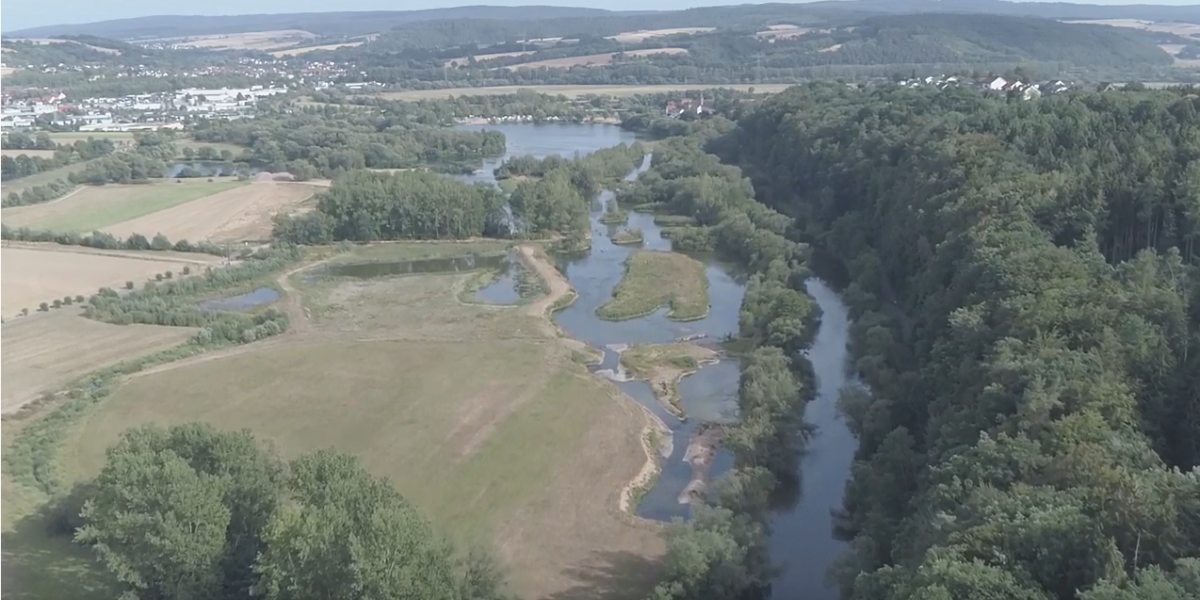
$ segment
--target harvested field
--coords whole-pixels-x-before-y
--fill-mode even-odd
[[[638,523],[618,511],[622,489],[648,464],[642,437],[648,418],[643,408],[574,362],[570,344],[557,338],[539,303],[512,308],[463,304],[456,299],[467,274],[432,274],[361,279],[322,277],[300,271],[291,277],[312,309],[315,328],[260,347],[143,373],[127,382],[72,431],[62,455],[64,472],[73,480],[94,474],[102,465],[103,451],[126,428],[147,422],[172,423],[202,420],[227,429],[250,428],[288,456],[329,446],[358,455],[372,472],[387,477],[452,539],[493,547],[511,572],[514,591],[524,598],[643,598],[657,580],[663,544],[657,527]],[[492,242],[371,245],[336,257],[333,262],[378,261],[484,252],[505,246]],[[569,290],[553,284],[552,301]]]
[[[103,229],[121,238],[137,232],[149,235],[161,233],[173,241],[183,239],[193,241],[210,240],[216,242],[253,241],[269,239],[273,217],[281,212],[289,212],[296,206],[320,190],[319,186],[269,181],[256,181],[112,225]]]
[[[505,67],[509,70],[536,68],[568,68],[576,66],[602,66],[610,64],[618,53],[614,52],[536,61]],[[671,55],[688,53],[685,48],[668,48],[633,50],[624,53],[632,57],[642,57],[654,55]]]
[[[1116,27],[1130,28],[1156,32],[1169,33],[1185,37],[1189,37],[1200,40],[1200,24],[1168,22],[1157,22],[1133,19],[1111,19],[1107,20],[1072,20],[1064,22],[1076,24],[1106,25]]]
[[[41,303],[78,295],[90,296],[101,287],[121,288],[128,281],[141,282],[165,271],[180,272],[184,266],[211,264],[220,258],[201,254],[165,252],[128,253],[96,251],[79,247],[64,247],[53,244],[5,246],[0,252],[4,268],[2,274],[3,297],[0,312],[6,317],[17,314],[26,307],[33,314]]]
[[[703,263],[680,253],[644,250],[634,251],[626,261],[626,273],[614,289],[612,299],[596,309],[596,315],[603,319],[617,321],[641,317],[652,313],[663,307],[670,307],[666,317],[675,320],[684,321],[700,319],[708,314],[709,306],[707,289],[708,283]]]
[[[688,28],[676,28],[652,30],[642,30],[629,32],[625,32],[611,36],[607,36],[607,39],[625,43],[639,43],[652,38],[674,35],[693,35],[699,33],[707,33],[715,30],[715,27],[692,27]]]
[[[173,180],[164,180],[149,184],[84,186],[75,192],[58,200],[46,203],[4,209],[0,214],[8,225],[63,231],[89,232],[99,230],[208,196],[247,185],[246,183],[227,178],[210,182],[198,178],[182,180],[181,184]],[[150,237],[160,231],[154,229],[133,231]],[[173,242],[182,239],[167,235]]]
[[[787,84],[729,85],[715,84],[666,84],[662,85],[546,85],[524,86],[503,86],[452,88],[437,90],[415,90],[392,92],[381,92],[375,96],[396,100],[415,100],[456,96],[499,95],[512,94],[522,89],[545,94],[562,95],[575,98],[591,95],[621,97],[645,94],[673,92],[719,88],[745,91],[751,88],[760,93],[777,93],[796,84]]]
[[[532,50],[527,51],[519,51],[500,53],[477,55],[474,56],[475,61],[480,62],[498,59],[530,55],[536,52]],[[453,66],[462,66],[468,63],[468,58],[464,56],[444,61],[444,66],[450,67]]]
[[[98,131],[96,132],[52,132],[48,133],[51,139],[57,143],[62,144],[72,144],[77,141],[86,141],[91,138],[102,139],[109,139],[113,140],[115,144],[120,145],[123,143],[133,144],[134,132],[104,132]]]
[[[761,39],[766,39],[771,40],[775,39],[797,37],[816,30],[811,28],[788,24],[771,25],[765,30],[756,32],[755,36]]]
[[[354,47],[362,45],[364,41],[354,41],[352,42],[347,42],[306,47],[274,51],[269,53],[273,56],[282,57],[295,56],[315,51],[324,50],[336,50],[341,48]]]
[[[0,68],[0,76],[11,74],[17,71],[17,69],[10,67],[4,66]],[[8,50],[7,48],[4,50]]]
[[[18,149],[0,149],[0,156],[10,156],[14,157],[24,155],[32,157],[53,158],[54,154],[54,150],[40,150]]]
[[[114,325],[80,317],[78,309],[67,307],[4,322],[2,331],[4,342],[1,356],[4,379],[1,412],[10,414],[46,392],[56,392],[71,380],[116,363],[148,354],[180,344],[195,333],[195,329],[146,325]]]
[[[227,34],[220,34],[141,40],[143,42],[165,42],[203,49],[216,50],[237,49],[270,51],[294,45],[317,38],[316,34],[301,30],[291,29]]]

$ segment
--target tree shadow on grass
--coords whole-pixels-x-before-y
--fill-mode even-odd
[[[663,568],[660,560],[650,559],[640,555],[625,551],[609,552],[594,552],[586,564],[567,568],[565,574],[575,581],[574,587],[544,597],[543,600],[643,600],[658,582]]]
[[[42,511],[20,519],[0,536],[3,557],[0,566],[4,599],[37,600],[110,600],[118,594],[116,586],[97,562],[91,550],[73,542],[69,535],[53,533],[45,505]]]

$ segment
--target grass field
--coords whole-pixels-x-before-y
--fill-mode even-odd
[[[718,84],[665,84],[661,85],[545,85],[523,86],[502,86],[463,88],[451,88],[436,90],[414,90],[394,92],[384,92],[374,95],[393,100],[415,100],[458,96],[497,95],[512,94],[519,90],[526,90],[546,94],[579,97],[590,95],[622,97],[633,95],[719,88],[742,90],[752,89],[761,93],[777,93],[795,84],[722,85]]]
[[[145,212],[138,216],[105,227],[104,230],[122,238],[136,232],[151,235],[161,232],[171,240],[187,239],[191,241],[211,240],[217,242],[269,240],[273,216],[280,212],[289,212],[323,188],[311,185],[265,181],[239,185],[226,185],[223,189],[152,212]],[[163,183],[164,186],[186,186],[190,184]]]
[[[141,41],[157,41],[177,43],[193,47],[212,50],[235,49],[268,51],[294,45],[317,38],[315,34],[306,31],[294,29],[238,33],[202,35],[194,36],[150,39]]]
[[[273,56],[280,57],[295,56],[318,50],[334,50],[342,48],[359,46],[364,42],[355,40],[354,42],[348,42],[305,47],[292,49],[274,51],[269,53]]]
[[[117,252],[112,253],[47,244],[35,245],[7,246],[0,251],[4,268],[1,275],[3,288],[3,306],[0,310],[5,317],[18,314],[24,307],[35,313],[40,302],[50,303],[65,296],[91,295],[101,287],[122,287],[126,281],[142,282],[158,273],[170,270],[176,272],[190,264],[193,268],[219,258],[201,254],[155,253],[132,254]]]
[[[627,43],[640,43],[648,39],[672,35],[689,35],[714,31],[715,27],[691,27],[687,28],[678,28],[651,30],[643,30],[620,33],[606,38],[616,41]]]
[[[545,316],[546,305],[570,290],[556,280],[550,296],[523,306],[485,306],[458,302],[458,292],[471,274],[427,274],[364,279],[318,276],[302,272],[289,277],[312,310],[312,323],[273,341],[156,368],[133,377],[71,428],[58,459],[69,480],[94,475],[102,465],[103,451],[127,427],[146,422],[171,423],[201,420],[229,429],[250,428],[289,456],[329,445],[359,455],[371,471],[386,476],[452,539],[491,547],[510,569],[514,592],[527,599],[643,598],[657,578],[663,545],[658,528],[635,522],[617,510],[626,487],[649,464],[643,442],[647,413],[613,385],[588,374]],[[15,593],[34,600],[102,598],[105,590],[76,550],[6,511],[5,558],[6,596]],[[380,261],[504,250],[504,242],[387,244],[357,247],[335,257],[334,262]],[[39,501],[5,480],[4,496],[27,515]],[[93,587],[88,591],[44,585],[47,575],[59,571]],[[22,422],[5,423],[4,435],[10,439]],[[554,269],[547,264],[537,270],[544,275]]]
[[[10,156],[14,157],[24,155],[32,157],[53,158],[55,153],[54,150],[39,150],[17,149],[0,149],[0,156]]]
[[[243,186],[248,184],[231,179],[208,181],[199,178],[187,180],[162,180],[151,184],[86,186],[59,201],[4,209],[0,214],[9,226],[26,226],[38,229],[89,232],[103,229],[201,198]],[[151,237],[159,231],[145,228],[135,231]],[[172,242],[180,238],[171,237]]]
[[[665,306],[669,307],[668,318],[681,321],[696,320],[707,315],[709,308],[706,277],[704,265],[693,258],[678,253],[640,250],[630,255],[626,262],[626,273],[614,290],[612,300],[596,309],[596,314],[602,319],[618,321],[636,318],[650,314]]]
[[[576,66],[602,66],[611,64],[617,52],[595,54],[551,59],[506,66],[507,70],[512,70],[534,68],[568,68]],[[624,54],[636,57],[664,54],[672,55],[688,53],[686,48],[663,48],[636,50],[631,50]]]
[[[67,307],[7,321],[1,326],[4,342],[0,355],[4,376],[2,411],[7,414],[36,399],[44,392],[54,392],[71,380],[112,364],[180,344],[194,333],[193,329],[147,325],[122,326],[103,323],[80,316],[77,308]]]

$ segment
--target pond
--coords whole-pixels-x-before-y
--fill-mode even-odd
[[[826,571],[846,546],[833,536],[833,511],[839,511],[856,444],[835,405],[841,387],[854,382],[848,375],[848,311],[836,292],[819,278],[807,281],[807,290],[821,307],[824,315],[809,355],[817,378],[817,396],[805,409],[806,420],[817,428],[794,476],[800,484],[789,499],[773,507],[770,548],[773,561],[785,569],[772,586],[775,599],[834,600],[838,592],[824,585]],[[571,336],[606,352],[596,371],[613,376],[621,372],[618,352],[628,345],[699,338],[699,343],[714,343],[736,332],[745,285],[737,269],[711,256],[696,256],[706,264],[711,308],[704,320],[682,323],[668,320],[664,310],[639,319],[617,322],[603,321],[594,314],[597,307],[606,302],[624,273],[624,260],[638,247],[667,251],[672,247],[650,214],[630,212],[627,228],[641,228],[645,240],[639,247],[612,243],[616,227],[599,223],[606,202],[614,195],[606,190],[593,199],[591,217],[593,246],[585,253],[557,258],[558,267],[580,295],[573,305],[555,315],[555,320]],[[705,422],[736,420],[739,367],[736,358],[726,357],[714,365],[708,365],[680,382],[681,406],[691,418],[682,422],[665,410],[644,381],[620,381],[616,384],[665,422],[672,432],[671,444],[665,444],[661,476],[638,504],[639,516],[663,520],[688,514],[688,508],[679,498],[693,477],[690,465],[682,460],[689,442]],[[536,156],[569,155],[636,141],[637,137],[614,126],[571,124],[513,124],[505,125],[464,125],[461,129],[496,129],[504,132],[509,142],[506,157],[528,153]],[[483,160],[480,172],[461,178],[466,181],[493,181],[492,172],[504,158]],[[713,477],[733,466],[732,455],[720,450],[710,472]],[[648,160],[628,177],[635,177],[650,166]]]
[[[199,307],[203,310],[216,311],[230,311],[235,312],[247,310],[275,302],[282,296],[277,290],[267,287],[262,287],[243,294],[201,302]]]

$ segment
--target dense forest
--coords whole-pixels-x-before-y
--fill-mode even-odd
[[[424,600],[504,600],[503,577],[495,560],[476,551],[461,553],[437,535],[430,523],[387,480],[370,475],[355,457],[330,450],[315,451],[285,463],[270,446],[259,442],[248,432],[219,432],[207,425],[189,424],[164,429],[153,425],[130,429],[107,452],[104,468],[94,481],[80,485],[56,507],[60,530],[73,533],[76,541],[92,547],[127,598],[206,598],[289,600],[341,598],[420,598]]]
[[[1200,357],[1200,286],[1195,239],[1200,233],[1200,100],[1182,91],[1076,94],[1029,103],[985,97],[965,90],[938,93],[896,88],[866,92],[815,84],[781,93],[740,118],[737,129],[708,146],[751,176],[759,199],[796,219],[793,236],[813,244],[814,262],[843,281],[855,320],[854,349],[872,395],[846,394],[841,406],[861,443],[840,522],[853,550],[836,571],[846,599],[968,598],[1122,600],[1194,599],[1200,592]]]
[[[410,168],[437,163],[460,163],[503,153],[505,146],[504,134],[496,131],[473,132],[452,130],[418,123],[409,114],[389,111],[377,114],[359,110],[330,106],[322,110],[292,114],[277,112],[267,113],[251,121],[211,121],[194,131],[193,136],[197,141],[231,143],[249,148],[246,158],[269,165],[271,171],[288,171],[300,178],[331,177],[342,172],[365,168],[389,169]]]

